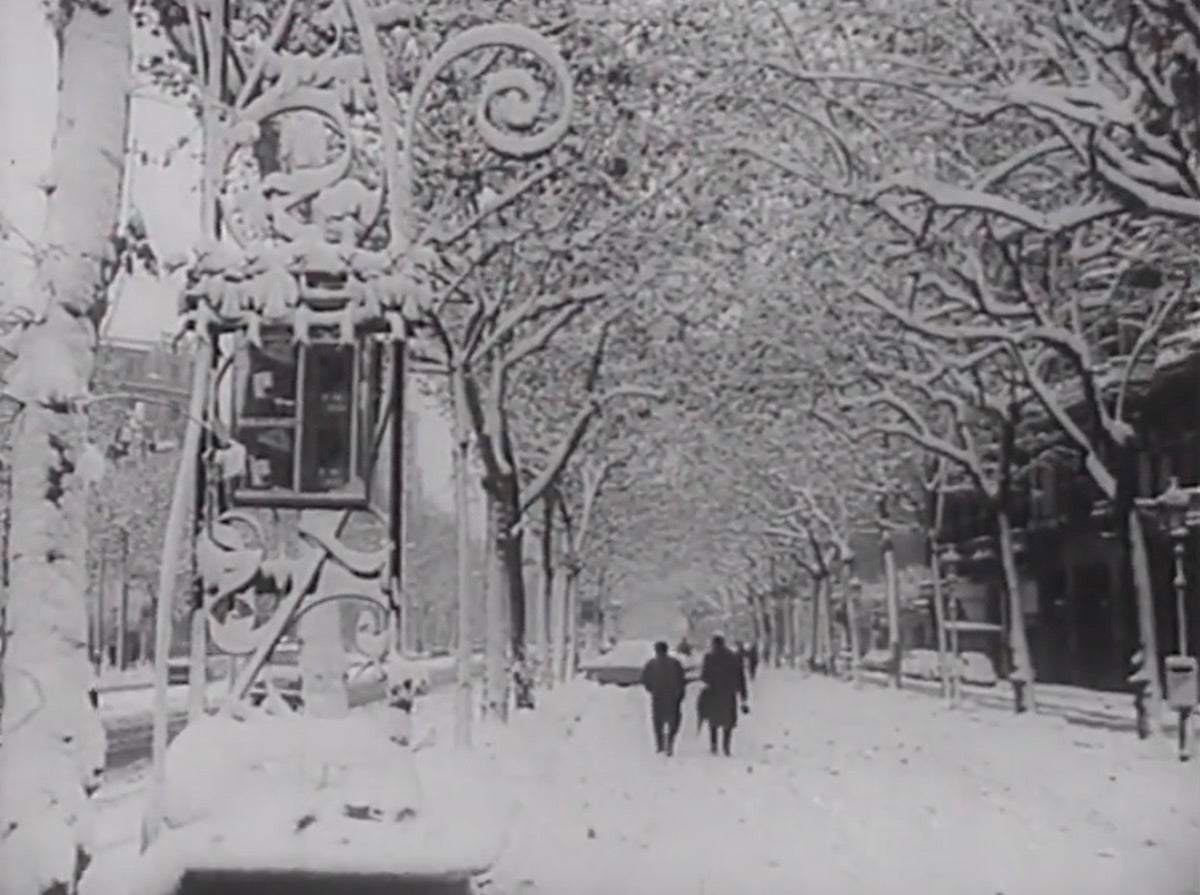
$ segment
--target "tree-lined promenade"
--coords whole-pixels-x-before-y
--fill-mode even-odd
[[[959,639],[984,630],[1018,713],[1038,708],[1038,685],[1066,664],[1073,683],[1110,682],[1132,671],[1142,734],[1158,737],[1167,708],[1187,710],[1188,655],[1199,635],[1196,518],[1154,499],[1173,481],[1194,487],[1200,475],[1200,313],[1194,231],[1200,224],[1200,21],[1191,3],[1168,0],[975,6],[946,0],[806,4],[371,3],[366,0],[106,0],[94,3],[12,0],[2,22],[57,47],[56,117],[5,153],[16,178],[0,214],[4,242],[5,468],[8,474],[0,767],[0,855],[39,855],[3,892],[74,891],[88,858],[90,798],[103,766],[103,732],[88,696],[87,594],[114,537],[137,541],[134,565],[200,650],[209,624],[237,634],[237,592],[219,610],[197,554],[268,548],[228,546],[228,497],[266,462],[217,419],[222,401],[202,391],[224,368],[215,324],[264,352],[272,326],[305,350],[324,337],[359,350],[383,330],[445,409],[453,432],[457,511],[453,524],[393,501],[386,511],[446,543],[397,549],[411,588],[394,606],[432,617],[463,658],[455,739],[468,746],[478,712],[466,667],[479,640],[487,651],[483,715],[500,724],[535,691],[573,677],[579,647],[629,602],[670,602],[694,634],[724,626],[785,662],[858,678],[868,665],[902,683],[913,603],[928,614],[943,690],[956,698]],[[187,432],[174,452],[139,466],[112,455],[114,402],[95,400],[95,342],[114,290],[137,271],[175,283],[183,296],[178,350],[198,362]],[[135,90],[191,105],[202,140],[204,241],[185,258],[157,258],[154,231],[119,200],[132,158],[127,107]],[[339,613],[306,615],[305,684],[328,689],[320,704],[346,707],[341,653],[312,646],[347,638]],[[304,265],[338,267],[353,299],[339,318],[311,309]],[[1098,562],[1040,550],[1036,525],[1057,539],[1104,542],[1104,572],[1094,598],[1074,578]],[[383,389],[371,457],[394,479],[404,459],[381,449],[400,379]],[[248,574],[265,605],[300,587],[296,565]],[[289,564],[325,534],[295,521],[276,544]],[[3,62],[6,83],[51,76],[17,53]],[[922,570],[907,569],[896,543],[916,531],[924,543]],[[327,551],[361,580],[368,555]],[[468,518],[471,489],[483,491],[485,531]],[[246,609],[246,638],[276,609]],[[1080,644],[1089,624],[1107,630],[1103,644]]]

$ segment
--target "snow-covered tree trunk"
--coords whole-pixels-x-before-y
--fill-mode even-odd
[[[502,570],[499,580],[509,619],[508,631],[510,652],[514,661],[524,661],[525,655],[526,597],[525,593],[524,538],[519,525],[521,517],[521,492],[516,476],[507,473],[499,474],[492,472],[487,476],[484,486],[495,511],[495,522],[491,547],[497,556]],[[494,460],[484,464],[493,468],[497,465]]]
[[[940,690],[940,694],[945,700],[950,694],[950,684],[947,636],[946,627],[945,597],[938,545],[931,535],[930,542],[932,546],[930,558],[933,587],[933,604]],[[942,502],[943,498],[939,492],[938,500]]]
[[[495,549],[498,508],[493,497],[489,493],[486,497],[488,511],[487,516],[487,536],[485,541],[486,559],[485,605],[486,643],[484,708],[487,715],[499,720],[507,720],[508,691],[505,670],[505,590],[503,584],[504,570],[501,557]]]
[[[850,652],[850,675],[856,685],[860,680],[859,670],[860,650],[856,599],[856,595],[850,581],[850,571],[848,565],[843,562],[841,584],[843,596],[847,630],[848,644]]]
[[[1014,692],[1014,708],[1019,714],[1029,708],[1036,709],[1035,688],[1035,675],[1029,648],[1021,596],[1020,581],[1017,569],[1011,521],[1006,510],[1001,506],[996,513],[996,517],[1000,554],[1008,606],[1009,625],[1008,636],[1012,657],[1010,676]]]
[[[889,679],[891,686],[898,688],[902,685],[901,665],[902,659],[902,652],[897,571],[891,535],[885,531],[883,541],[883,550],[889,653]]]
[[[579,616],[579,603],[578,568],[573,559],[564,576],[564,585],[567,625],[567,637],[565,651],[565,658],[564,681],[573,679],[578,660]]]
[[[811,630],[807,646],[808,646],[807,665],[810,671],[815,670],[821,657],[819,632],[822,624],[821,612],[822,604],[821,596],[822,584],[822,579],[818,576],[813,578],[813,584],[811,614]]]
[[[4,662],[5,701],[0,724],[0,888],[6,895],[74,892],[92,848],[90,794],[98,784],[104,763],[104,731],[88,697],[90,670],[87,653],[85,483],[84,435],[78,400],[85,397],[92,368],[97,321],[104,313],[111,239],[118,214],[126,136],[131,34],[127,3],[74,4],[59,36],[58,108],[47,188],[48,196],[36,283],[41,295],[27,304],[44,308],[44,315],[22,334],[16,362],[8,372],[8,391],[23,404],[12,433],[12,520],[9,551],[11,581]]]
[[[556,571],[550,578],[550,609],[549,614],[550,626],[550,681],[557,684],[563,680],[565,653],[565,640],[566,614],[564,584],[564,575]]]
[[[454,458],[453,468],[455,499],[456,537],[456,586],[457,598],[456,653],[455,744],[460,748],[470,748],[472,740],[472,695],[471,656],[472,648],[471,625],[472,602],[470,564],[470,532],[468,486],[471,430],[466,403],[464,371],[455,368],[452,372]]]
[[[547,492],[542,499],[542,521],[538,555],[540,592],[537,597],[541,608],[538,630],[538,658],[541,664],[541,684],[550,685],[554,683],[554,631],[556,631],[553,608],[554,604],[554,512],[553,495]]]
[[[836,674],[837,652],[837,644],[833,613],[833,583],[831,575],[824,575],[820,597],[824,605],[822,633],[824,643],[825,669],[827,674],[832,675]]]
[[[1153,588],[1144,529],[1137,507],[1131,507],[1127,513],[1128,544],[1134,587],[1140,637],[1140,642],[1144,665],[1148,672],[1147,696],[1146,703],[1152,731],[1158,731],[1163,719],[1163,695],[1160,680],[1160,670]]]
[[[802,646],[802,621],[803,603],[800,599],[798,593],[789,592],[786,598],[785,608],[787,625],[786,630],[787,665],[792,668],[797,667]]]

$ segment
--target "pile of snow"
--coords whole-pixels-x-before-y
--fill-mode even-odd
[[[963,681],[970,684],[989,686],[995,685],[999,679],[991,659],[985,654],[973,651],[969,651],[960,654],[960,675]]]
[[[394,742],[393,716],[406,713],[382,709],[332,721],[295,715],[241,721],[221,715],[198,720],[183,731],[168,751],[163,833],[142,856],[134,871],[131,895],[164,895],[175,890],[185,871],[206,869],[283,870],[462,877],[478,875],[491,865],[503,846],[510,806],[489,787],[485,775],[470,756],[414,753]]]
[[[975,651],[961,652],[958,658],[960,678],[966,683],[984,686],[994,686],[999,679],[992,660],[986,654]],[[940,678],[940,665],[936,651],[928,649],[914,649],[903,652],[901,662],[901,672],[903,676],[922,680],[936,680]],[[890,652],[885,649],[876,649],[867,652],[860,660],[860,667],[872,671],[888,671],[890,663]],[[952,669],[953,656],[947,655],[946,660]]]

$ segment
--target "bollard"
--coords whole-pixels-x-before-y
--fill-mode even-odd
[[[1178,745],[1180,761],[1187,761],[1190,757],[1190,717],[1200,697],[1200,687],[1198,687],[1197,658],[1190,656],[1174,655],[1165,657],[1167,704],[1176,711],[1179,717]]]

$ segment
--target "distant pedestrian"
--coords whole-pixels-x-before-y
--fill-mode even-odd
[[[686,677],[682,663],[668,653],[668,644],[664,641],[657,641],[654,646],[655,656],[647,662],[643,669],[641,681],[651,698],[651,711],[657,752],[672,755],[675,741],[681,722],[681,709],[686,687]]]
[[[750,680],[753,681],[756,677],[757,668],[759,663],[759,656],[758,645],[752,642],[746,650],[746,667]]]
[[[713,637],[710,651],[705,655],[702,666],[701,679],[705,686],[698,703],[698,711],[701,723],[708,721],[710,737],[710,752],[717,754],[719,730],[722,751],[727,756],[731,754],[732,735],[737,722],[739,697],[742,713],[748,712],[748,694],[745,673],[741,659],[726,644],[724,637],[719,634]]]
[[[692,653],[692,647],[685,636],[680,641],[676,648],[676,652],[680,655],[686,657],[690,656]]]

